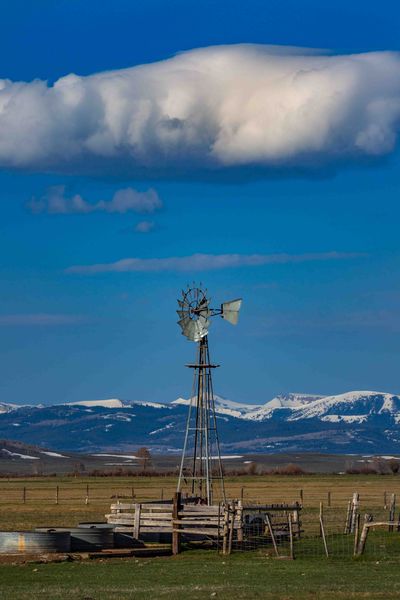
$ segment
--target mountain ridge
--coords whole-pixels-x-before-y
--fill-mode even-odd
[[[323,451],[332,453],[373,452],[399,453],[400,396],[383,392],[367,391],[352,391],[333,396],[293,393],[279,395],[263,404],[248,404],[237,402],[215,395],[215,404],[223,452],[282,452],[291,451],[306,452]],[[67,451],[94,451],[125,450],[142,445],[150,447],[155,452],[179,452],[182,445],[189,399],[180,397],[171,402],[132,401],[109,398],[43,406],[0,404],[0,436]]]

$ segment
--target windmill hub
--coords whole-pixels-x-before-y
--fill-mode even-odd
[[[242,301],[238,299],[221,304],[218,308],[211,308],[207,291],[195,286],[189,287],[182,291],[182,298],[177,300],[179,307],[177,311],[179,318],[178,323],[182,330],[182,334],[189,340],[198,343],[196,362],[187,366],[194,369],[193,391],[190,400],[178,484],[178,492],[189,481],[192,496],[208,504],[212,504],[214,491],[214,482],[219,481],[220,500],[225,500],[223,473],[215,410],[215,403],[212,379],[212,369],[218,366],[211,364],[208,344],[208,333],[211,322],[211,317],[219,315],[236,326]]]

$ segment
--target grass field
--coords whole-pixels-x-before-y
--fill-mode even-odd
[[[25,529],[41,525],[73,525],[80,521],[102,521],[112,502],[117,498],[132,498],[132,494],[137,501],[150,499],[171,498],[175,490],[176,479],[171,477],[97,478],[69,478],[54,477],[50,478],[0,479],[0,529]],[[317,509],[321,500],[328,508],[328,493],[330,498],[331,509],[346,510],[347,503],[354,491],[360,492],[361,510],[376,512],[384,510],[385,495],[388,503],[391,494],[395,492],[400,499],[400,476],[355,475],[306,475],[304,476],[252,476],[230,478],[226,479],[227,498],[239,498],[243,495],[244,501],[269,503],[302,501],[306,510]],[[58,504],[56,504],[56,493],[58,485]],[[87,503],[87,486],[89,486],[89,495]]]
[[[260,553],[234,554],[228,557],[217,556],[215,552],[190,551],[175,557],[144,559],[115,559],[103,562],[61,563],[57,564],[13,566],[0,566],[0,599],[5,600],[30,600],[43,599],[58,600],[72,597],[76,600],[125,600],[172,599],[177,600],[213,598],[230,600],[255,598],[289,600],[294,599],[332,599],[336,600],[359,599],[388,599],[400,597],[400,573],[398,560],[342,560],[298,559],[294,561],[276,561]]]
[[[379,532],[370,536],[366,555],[359,559],[351,558],[353,537],[338,536],[333,530],[328,542],[333,550],[331,559],[325,558],[320,538],[302,540],[296,551],[296,561],[272,559],[270,548],[234,553],[226,558],[218,555],[215,550],[187,550],[177,557],[115,559],[45,564],[0,565],[0,599],[9,600],[62,599],[73,595],[76,600],[136,599],[230,598],[323,599],[371,598],[400,598],[400,535]],[[123,478],[41,478],[0,480],[0,529],[27,529],[40,525],[75,525],[80,521],[102,521],[115,497],[131,497],[133,493],[137,500],[159,498],[162,490],[165,499],[171,497],[175,487],[175,478]],[[383,507],[385,491],[388,502],[391,493],[400,494],[400,476],[381,476],[316,475],[296,477],[266,476],[232,478],[227,480],[228,497],[239,497],[243,493],[245,501],[268,503],[299,500],[301,494],[304,502],[304,517],[315,523],[320,500],[327,504],[329,491],[331,506],[326,508],[327,519],[340,517],[339,526],[340,531],[348,500],[354,491],[359,491],[361,499],[361,511],[371,511],[381,518],[388,513]],[[59,503],[54,502],[57,484],[59,488]],[[89,484],[89,504],[85,503]],[[25,504],[22,496],[25,486]]]

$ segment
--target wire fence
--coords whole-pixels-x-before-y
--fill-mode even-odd
[[[272,557],[281,558],[349,558],[362,555],[377,560],[383,560],[387,558],[400,557],[400,514],[395,509],[395,496],[391,495],[390,505],[386,508],[374,506],[359,502],[353,505],[351,500],[343,507],[325,507],[322,502],[318,508],[300,507],[299,511],[281,510],[277,507],[272,509],[254,501],[243,504],[243,529],[233,542],[232,551],[253,551],[258,550]],[[365,523],[368,523],[368,539],[361,541]]]

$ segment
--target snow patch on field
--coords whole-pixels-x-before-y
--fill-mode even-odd
[[[39,458],[38,457],[34,457],[29,455],[25,455],[20,453],[13,452],[3,448],[1,451],[11,457],[17,457],[22,459],[33,460],[39,460]]]
[[[137,459],[137,456],[133,455],[110,454],[108,454],[110,453],[100,453],[96,454],[92,454],[91,456],[98,457],[103,457],[116,458],[123,459],[121,458],[132,459]]]
[[[51,457],[62,458],[66,458],[66,459],[70,458],[66,456],[56,452],[50,451],[41,451],[41,454],[44,454]]]
[[[174,426],[174,423],[172,422],[161,428],[154,430],[150,432],[149,431],[149,435],[154,435],[163,431],[170,429]]]

